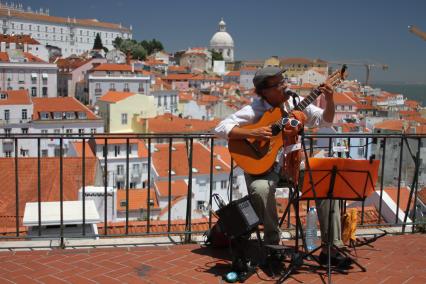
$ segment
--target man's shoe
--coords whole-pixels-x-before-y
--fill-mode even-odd
[[[331,260],[330,262],[331,266],[334,266],[340,268],[349,268],[353,263],[352,259],[343,255],[339,253],[338,252],[335,256],[331,256]],[[328,255],[325,253],[321,252],[319,256],[319,261],[321,265],[328,265]]]

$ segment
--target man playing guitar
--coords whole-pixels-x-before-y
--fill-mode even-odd
[[[257,71],[253,79],[255,90],[258,96],[251,104],[244,107],[220,122],[215,129],[216,134],[220,137],[228,139],[230,143],[236,140],[269,142],[277,135],[271,125],[256,127],[245,127],[257,123],[269,110],[279,108],[282,114],[288,114],[293,110],[294,106],[289,98],[287,85],[283,77],[283,69],[276,67],[265,67]],[[275,193],[278,181],[282,175],[283,159],[284,151],[280,151],[274,159],[273,165],[265,172],[253,174],[253,170],[248,172],[244,167],[247,186],[255,210],[264,226],[264,243],[269,244],[278,244],[280,240],[280,231],[278,227],[278,217],[276,208]],[[335,72],[317,89],[325,96],[325,110],[309,104],[305,106],[302,111],[294,111],[284,119],[280,120],[284,126],[279,135],[286,137],[296,136],[304,126],[313,127],[329,127],[333,121],[335,110],[333,95],[334,91],[331,83],[340,75]],[[342,246],[340,232],[334,232],[332,238],[337,246]],[[339,265],[341,261],[345,261],[342,256],[332,255],[335,265]],[[338,219],[332,221],[337,223],[333,228],[340,228],[340,215]],[[321,253],[320,258],[326,260],[327,256]],[[284,147],[289,146],[284,143]]]

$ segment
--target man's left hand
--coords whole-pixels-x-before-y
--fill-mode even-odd
[[[324,94],[326,102],[327,101],[333,101],[333,97],[334,91],[333,87],[330,84],[326,83],[325,83],[320,85],[319,90]]]

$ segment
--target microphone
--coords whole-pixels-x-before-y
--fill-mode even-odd
[[[299,95],[295,92],[289,88],[288,87],[283,90],[283,94],[294,98],[299,98]]]
[[[288,87],[283,90],[283,94],[293,98],[293,106],[295,106],[298,104],[298,100],[300,103],[300,98],[298,94],[289,88]]]

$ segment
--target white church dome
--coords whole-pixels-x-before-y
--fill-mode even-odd
[[[210,45],[212,48],[215,47],[222,47],[220,48],[227,47],[232,47],[234,46],[234,42],[232,38],[228,32],[226,32],[226,24],[222,19],[219,23],[219,31],[214,34],[210,41]]]

